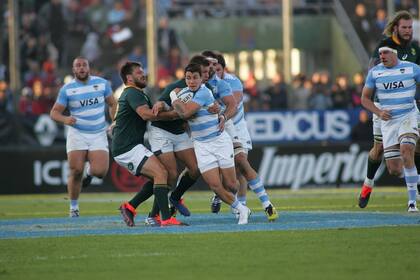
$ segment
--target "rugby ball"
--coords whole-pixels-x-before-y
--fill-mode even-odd
[[[177,95],[178,99],[182,101],[184,103],[186,103],[192,100],[193,96],[193,92],[187,88],[184,88],[184,89],[177,93]]]

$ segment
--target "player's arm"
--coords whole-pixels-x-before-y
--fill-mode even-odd
[[[116,116],[117,108],[117,103],[113,95],[107,96],[105,100],[108,105],[109,109],[109,114],[112,121],[114,121]]]
[[[67,116],[63,114],[63,113],[66,108],[65,106],[56,102],[50,112],[50,115],[51,119],[57,122],[61,123],[65,125],[73,125],[76,123],[76,119],[75,118],[71,116]]]
[[[201,105],[192,101],[185,103],[178,99],[176,99],[172,101],[172,106],[181,119],[187,119],[193,116],[196,112],[200,110],[201,106]]]
[[[374,91],[373,88],[371,88],[364,86],[362,93],[361,102],[362,106],[371,112],[375,114],[381,119],[386,121],[387,120],[391,119],[391,115],[389,111],[387,110],[382,110],[380,109],[376,106],[375,105],[371,99],[372,96]]]
[[[226,107],[224,114],[227,120],[231,118],[236,114],[237,110],[237,104],[235,99],[233,95],[230,95],[222,97],[222,100]]]
[[[151,108],[146,104],[139,106],[136,108],[136,112],[143,120],[148,121],[168,120],[173,120],[177,118],[179,116],[174,112],[170,112],[172,111],[166,112],[159,112],[156,116],[155,114]]]

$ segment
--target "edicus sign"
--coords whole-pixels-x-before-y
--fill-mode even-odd
[[[345,141],[349,140],[352,126],[357,123],[359,110],[332,110],[330,111],[288,111],[276,112],[254,113],[247,113],[246,118],[251,138],[255,143],[284,142],[307,141]]]

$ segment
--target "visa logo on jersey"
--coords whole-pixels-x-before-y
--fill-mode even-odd
[[[395,89],[404,88],[404,83],[401,81],[394,81],[396,82],[383,83],[384,89]]]
[[[100,103],[99,102],[98,98],[92,98],[88,99],[82,100],[79,101],[81,106],[83,107],[85,106],[92,105]]]

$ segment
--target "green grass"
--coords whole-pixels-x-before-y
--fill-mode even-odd
[[[0,279],[174,279],[319,279],[418,279],[418,259],[420,255],[420,226],[296,231],[215,233],[197,234],[175,234],[112,236],[93,236],[0,240]],[[384,188],[375,190],[367,209],[361,210],[356,205],[357,189],[336,189],[290,191],[270,191],[272,199],[280,212],[318,210],[345,211],[381,211],[405,213],[406,197],[405,188]],[[68,204],[64,194],[56,195],[0,196],[0,219],[67,216]],[[130,198],[131,194],[81,194],[81,215],[117,215],[116,209],[121,201]],[[208,213],[211,194],[207,192],[193,192],[186,195],[187,202],[193,212]],[[250,207],[260,212],[260,206],[254,195],[250,194]],[[141,215],[147,212],[152,204],[148,203],[140,208]]]

